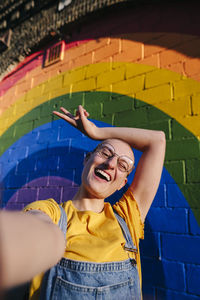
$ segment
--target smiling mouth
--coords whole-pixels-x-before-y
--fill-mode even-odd
[[[111,180],[111,179],[110,175],[105,172],[101,169],[97,168],[95,168],[95,175],[100,178],[107,181],[108,182],[112,181]]]

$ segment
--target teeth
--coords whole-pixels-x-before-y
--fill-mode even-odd
[[[110,181],[111,179],[109,175],[107,173],[100,169],[97,169],[96,171],[106,178],[107,181]]]

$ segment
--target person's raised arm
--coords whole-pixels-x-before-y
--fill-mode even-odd
[[[6,289],[24,283],[31,280],[36,275],[47,270],[59,261],[64,253],[65,243],[64,235],[58,226],[54,224],[48,216],[43,213],[34,215],[23,212],[14,212],[0,211],[0,289]]]
[[[54,111],[54,114],[62,118],[89,137],[95,140],[103,140],[113,138],[115,138],[123,140],[136,149],[143,152],[137,167],[133,181],[130,187],[139,207],[141,216],[143,222],[154,198],[158,188],[161,176],[164,160],[166,143],[165,140],[165,136],[164,132],[145,129],[118,127],[104,127],[100,128],[87,119],[89,115],[87,111],[81,106],[79,106],[75,117],[65,109],[61,107],[62,113]]]

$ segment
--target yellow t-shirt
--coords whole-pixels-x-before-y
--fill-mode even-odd
[[[97,262],[110,262],[126,260],[129,257],[136,259],[141,283],[141,270],[139,248],[139,239],[144,239],[144,225],[141,220],[140,213],[136,202],[130,190],[128,190],[118,202],[113,207],[119,215],[125,219],[131,234],[134,243],[138,250],[138,254],[131,253],[126,252],[123,248],[125,241],[124,237],[118,222],[114,214],[112,207],[109,203],[105,202],[104,209],[101,213],[96,213],[92,211],[78,211],[70,200],[61,204],[67,215],[67,231],[66,238],[67,242],[64,257],[69,259],[82,261]],[[25,207],[24,211],[33,210],[40,210],[46,213],[52,220],[56,224],[58,224],[60,217],[60,208],[54,199],[48,199],[34,202]],[[30,291],[31,300],[38,299],[41,282],[43,274],[40,274],[33,279]]]

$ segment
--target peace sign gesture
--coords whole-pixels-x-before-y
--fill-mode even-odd
[[[93,123],[86,118],[90,115],[89,114],[81,105],[79,105],[75,116],[68,111],[68,110],[62,107],[60,107],[60,109],[62,112],[62,113],[55,111],[53,111],[53,115],[54,114],[66,121],[71,125],[83,133],[87,136],[95,140],[101,139],[100,136],[100,128],[99,128]]]

